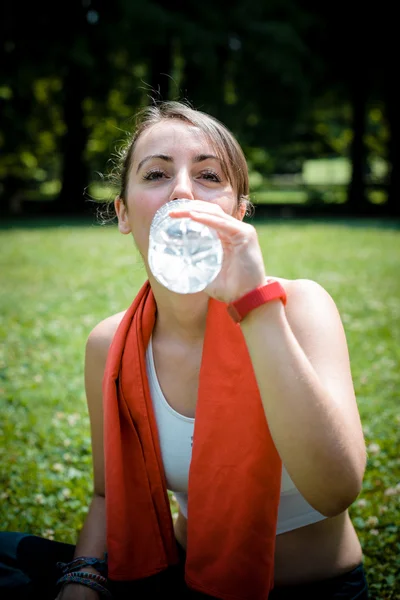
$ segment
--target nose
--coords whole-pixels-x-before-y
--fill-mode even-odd
[[[185,199],[194,200],[192,181],[189,174],[186,170],[182,170],[177,173],[174,179],[173,184],[169,200],[181,199]]]

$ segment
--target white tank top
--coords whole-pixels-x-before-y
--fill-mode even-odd
[[[155,369],[151,338],[146,353],[146,362],[148,379],[156,420],[163,463],[167,484],[167,489],[174,493],[182,514],[187,518],[188,490],[188,479],[192,450],[194,423],[195,419],[183,415],[174,410],[167,401],[160,387]],[[323,515],[311,507],[297,489],[288,474],[286,468],[282,465],[281,493],[278,514],[277,535],[325,519]]]

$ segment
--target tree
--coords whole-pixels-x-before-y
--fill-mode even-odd
[[[382,85],[384,94],[385,110],[389,130],[388,153],[389,172],[388,175],[388,196],[387,205],[389,214],[395,216],[400,216],[400,116],[399,112],[400,102],[400,94],[397,79],[397,73],[398,69],[397,62],[397,22],[394,15],[394,8],[386,6],[386,11],[384,11],[380,22],[380,30],[382,33],[382,43],[380,44],[381,70],[383,80]]]

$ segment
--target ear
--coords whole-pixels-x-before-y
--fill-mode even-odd
[[[246,213],[247,207],[247,202],[242,200],[239,205],[236,212],[236,217],[237,219],[242,221],[244,218]]]
[[[131,233],[131,228],[128,217],[127,209],[125,204],[121,198],[117,196],[114,201],[114,205],[118,220],[118,225],[119,231],[123,234],[127,234]]]

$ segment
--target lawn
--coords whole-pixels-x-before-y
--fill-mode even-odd
[[[85,517],[92,489],[92,475],[90,434],[83,382],[84,347],[89,332],[100,319],[126,308],[145,279],[145,272],[131,239],[120,235],[115,227],[81,224],[62,225],[52,221],[35,227],[18,226],[0,231],[1,260],[0,334],[3,342],[0,348],[0,407],[2,418],[0,430],[0,521],[2,530],[27,531],[50,538],[73,543]],[[328,290],[339,308],[346,331],[352,364],[352,370],[369,456],[363,490],[350,510],[363,545],[368,578],[373,600],[391,600],[400,597],[400,407],[399,400],[400,364],[400,230],[390,223],[354,221],[276,221],[255,221],[269,274],[290,278],[302,277],[316,280]],[[177,509],[171,498],[173,512]]]

